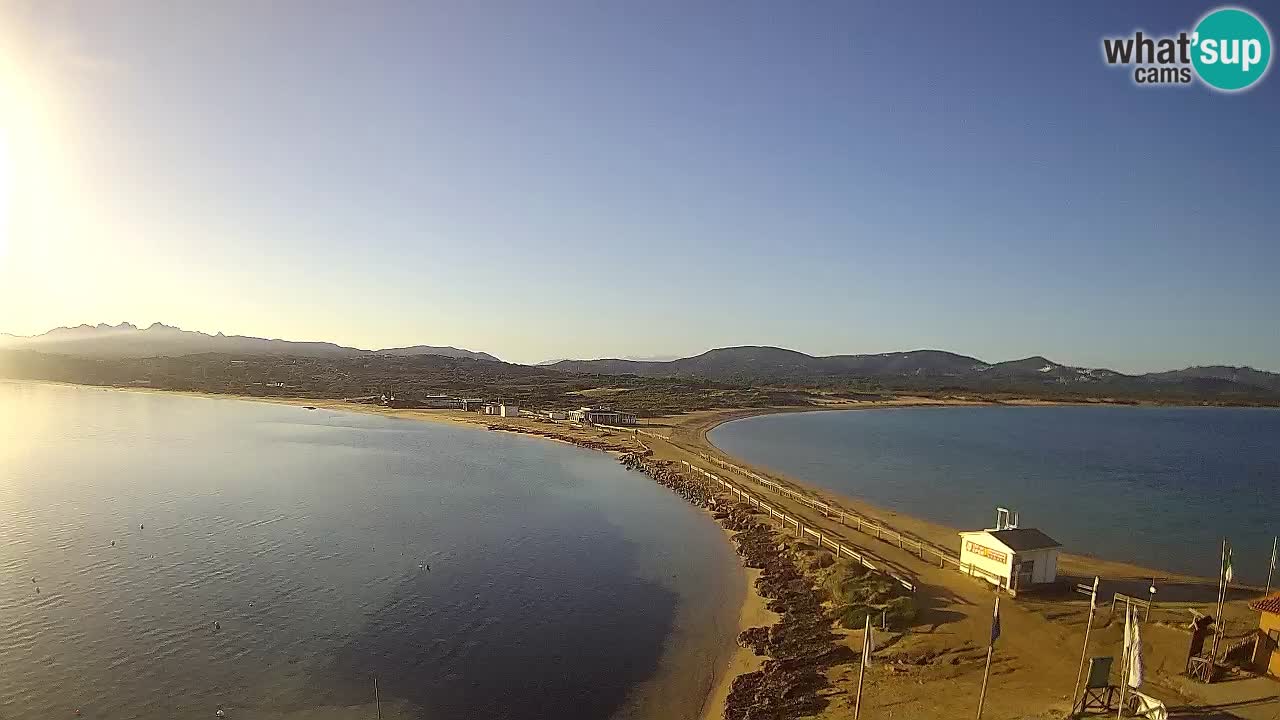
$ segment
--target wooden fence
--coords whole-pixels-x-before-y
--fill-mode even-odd
[[[705,483],[714,483],[738,496],[740,500],[767,513],[770,518],[779,522],[783,528],[794,527],[797,538],[812,538],[818,546],[830,549],[838,556],[844,556],[852,559],[867,568],[892,578],[909,591],[914,592],[916,588],[915,583],[893,571],[876,565],[871,559],[816,529],[805,525],[799,518],[789,516],[751,492],[732,482],[686,461],[680,461],[690,474],[701,479]]]
[[[1113,594],[1111,612],[1114,614],[1117,601],[1123,601],[1127,606],[1131,605],[1144,611],[1144,622],[1149,620],[1151,605],[1149,600],[1140,598],[1117,592]]]
[[[979,567],[961,561],[958,556],[929,543],[904,536],[901,532],[859,514],[803,494],[740,466],[704,452],[698,452],[699,457],[711,464],[750,479],[776,494],[804,504],[847,527],[872,536],[879,540],[916,554],[921,560],[936,561],[941,569],[950,566],[956,570],[971,577],[981,577],[998,587],[1002,587],[1000,577]],[[888,571],[876,567],[860,553],[842,545],[812,528],[804,528],[799,519],[789,517],[741,488],[686,461],[681,461],[682,465],[721,484],[751,504],[769,512],[771,518],[782,520],[784,526],[796,527],[799,537],[812,537],[822,546],[831,548],[839,555],[843,554],[860,562],[865,566],[893,577],[909,589],[914,590],[915,584]],[[669,438],[636,428],[610,427],[614,430],[630,431],[639,436],[670,442]]]
[[[950,566],[960,572],[970,576],[979,576],[998,586],[1002,585],[999,576],[968,563],[962,563],[958,557],[934,545],[904,536],[901,532],[859,514],[800,493],[782,484],[764,477],[750,470],[700,451],[700,458],[714,465],[751,479],[778,495],[806,505],[837,521],[844,526],[872,536],[880,540],[916,554],[921,560],[936,561],[941,569]]]

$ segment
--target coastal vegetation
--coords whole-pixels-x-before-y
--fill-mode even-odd
[[[645,417],[701,410],[801,406],[888,400],[900,395],[995,402],[1013,399],[1076,402],[1242,405],[1280,405],[1280,374],[1244,367],[1212,366],[1134,375],[1101,368],[1073,367],[1038,355],[999,363],[939,350],[820,356],[769,346],[727,347],[676,360],[565,360],[539,365],[510,364],[484,352],[425,345],[368,351],[327,342],[301,342],[194,332],[157,323],[144,329],[126,323],[57,329],[32,337],[0,336],[0,377],[258,396],[286,396],[325,399],[355,399],[379,394],[389,388],[408,407],[430,396],[448,395],[511,400],[525,407],[570,407],[590,403],[608,403]]]
[[[835,609],[834,613],[842,626],[848,629],[861,629],[868,615],[878,625],[883,621],[886,626],[899,629],[909,626],[916,618],[915,602],[902,585],[891,578],[842,557],[829,565],[823,576],[822,587],[828,594]]]
[[[1047,366],[995,369],[972,375],[955,375],[933,362],[930,369],[896,363],[885,369],[865,368],[867,376],[807,373],[745,358],[741,364],[698,369],[706,375],[684,373],[674,364],[670,374],[611,374],[613,361],[559,363],[549,366],[528,366],[490,360],[429,354],[387,354],[275,355],[210,353],[151,357],[92,357],[0,349],[0,377],[119,387],[134,387],[266,397],[367,400],[388,387],[407,406],[438,395],[510,400],[524,407],[571,407],[602,402],[648,417],[715,409],[822,406],[834,403],[888,400],[900,395],[972,401],[1000,402],[1025,398],[1056,402],[1085,402],[1244,405],[1280,405],[1280,375],[1244,369],[1205,368],[1146,376],[1099,373],[1084,379],[1077,370],[1054,365],[1051,372],[1040,372]],[[731,356],[751,354],[730,349],[720,352]]]

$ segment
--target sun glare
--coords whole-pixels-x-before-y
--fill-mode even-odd
[[[13,177],[12,157],[9,148],[8,132],[4,125],[0,123],[0,263],[5,259],[10,235],[13,231],[13,224],[11,220]]]
[[[15,204],[13,194],[15,190],[14,181],[17,174],[15,168],[16,159],[12,147],[12,119],[15,113],[9,70],[0,60],[0,263],[5,260],[12,235],[15,231],[15,223],[12,215]]]
[[[47,78],[12,58],[0,58],[0,258],[15,262],[27,255],[40,253],[64,241],[72,216],[64,212],[66,204],[70,202],[72,186],[68,183],[67,140],[62,121],[64,114]]]

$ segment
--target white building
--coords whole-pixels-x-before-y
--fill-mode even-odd
[[[565,411],[551,410],[543,413],[544,417],[550,420],[557,421],[568,420],[569,413]]]
[[[962,569],[1014,594],[1056,582],[1057,564],[1062,545],[1039,530],[1030,528],[1005,527],[1000,529],[990,529],[960,533],[961,540],[960,561]]]
[[[633,414],[604,409],[596,409],[588,407],[583,407],[578,410],[570,411],[568,415],[570,420],[581,423],[618,426],[623,425],[637,425],[637,417]]]
[[[520,416],[518,406],[511,404],[504,404],[499,405],[499,416],[512,418]]]

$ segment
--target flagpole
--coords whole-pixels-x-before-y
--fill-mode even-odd
[[[1277,562],[1277,549],[1280,548],[1280,536],[1278,536],[1273,539],[1273,551],[1269,568],[1266,589],[1264,596],[1269,596],[1271,587],[1272,575],[1275,569]]]
[[[993,654],[995,638],[993,632],[990,640],[980,695],[980,700],[976,718],[981,720],[983,713],[989,675]],[[1000,596],[997,591],[993,613],[993,628],[998,616],[998,612]]]
[[[868,639],[870,631],[869,616],[867,614],[865,623],[859,676],[855,708],[854,720],[858,720],[860,713],[860,708],[863,689],[863,683],[866,666],[866,658],[869,644]]]
[[[1224,536],[1222,544],[1220,571],[1220,586],[1215,618],[1215,633],[1211,649],[1211,660],[1210,679],[1216,664],[1217,654],[1220,642],[1220,638],[1223,622],[1222,616],[1227,588],[1227,575],[1228,559],[1227,540]]]
[[[1091,596],[1090,607],[1080,662],[1078,669],[1078,673],[1073,690],[1072,701],[1073,702],[1071,714],[1074,718],[1076,699],[1079,693],[1079,687],[1082,677],[1088,646],[1089,637],[1092,623],[1096,609],[1096,597],[1099,579],[1096,575]]]
[[[1121,718],[1121,714],[1123,711],[1128,680],[1128,674],[1129,658],[1131,651],[1131,631],[1130,624],[1132,620],[1132,608],[1127,601],[1125,606],[1126,618],[1126,622],[1124,632],[1124,646],[1122,654],[1121,679],[1120,695],[1117,712],[1117,719]]]

